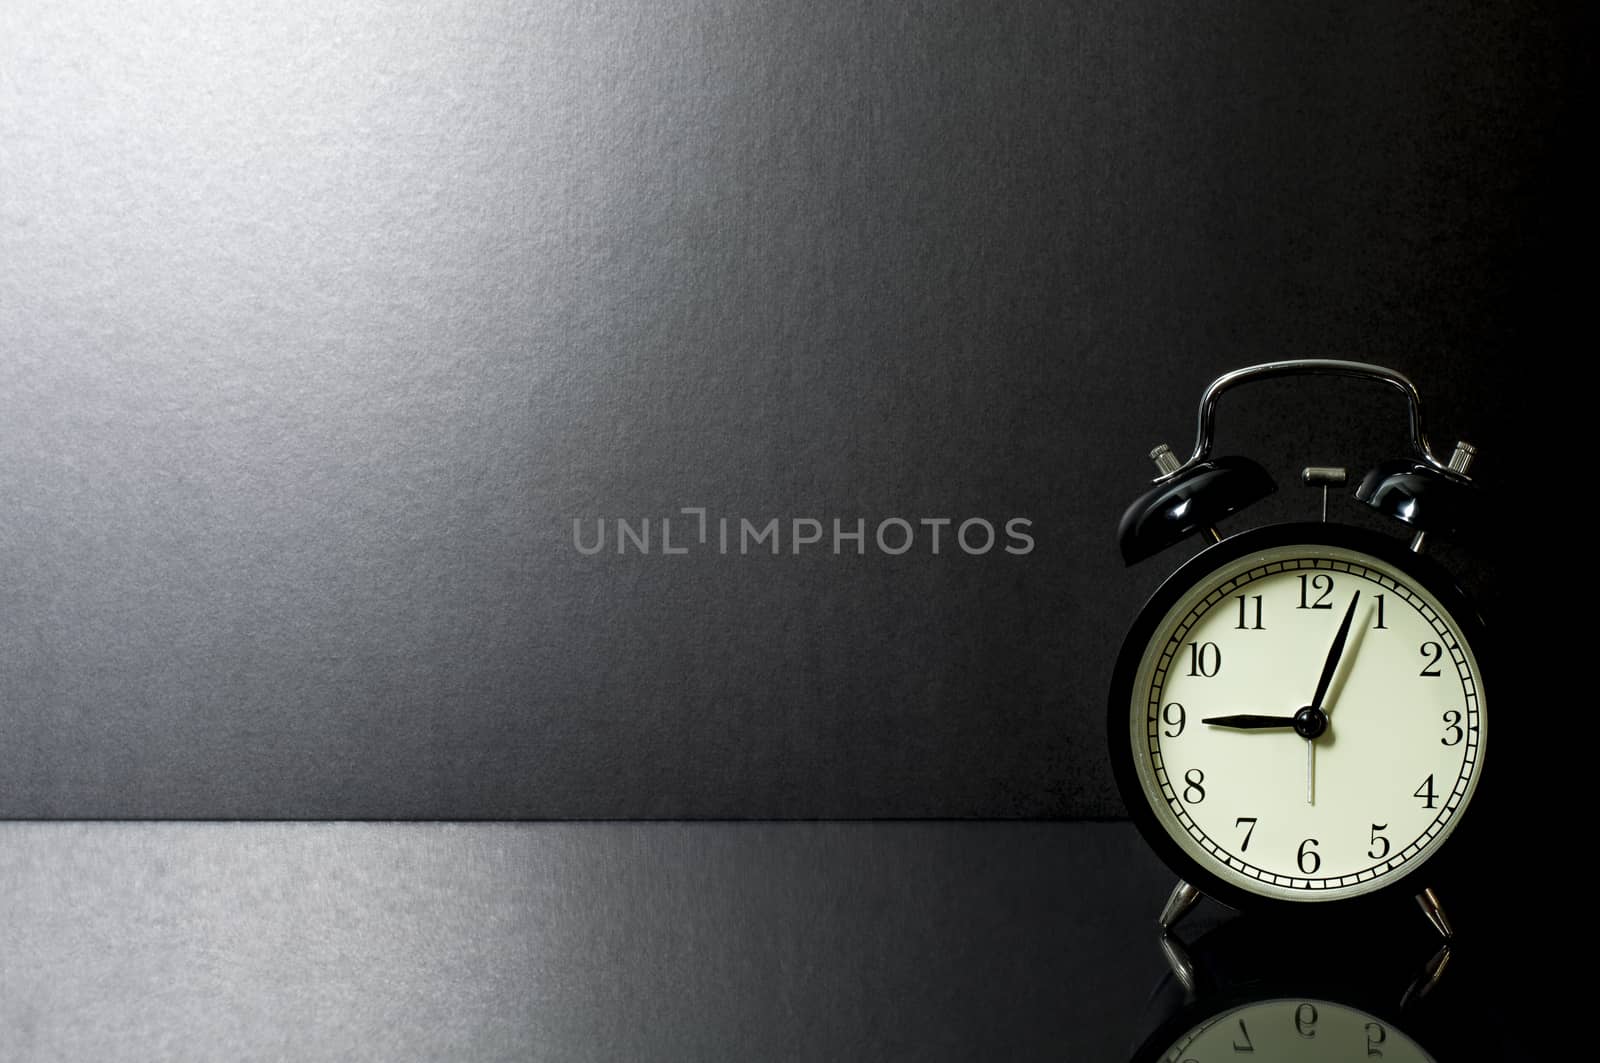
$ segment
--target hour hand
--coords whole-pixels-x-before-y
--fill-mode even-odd
[[[1209,725],[1239,729],[1294,729],[1297,719],[1293,716],[1279,716],[1244,714],[1203,718],[1201,722]]]

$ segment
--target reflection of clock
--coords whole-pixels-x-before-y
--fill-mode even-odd
[[[1432,1057],[1404,1032],[1362,1010],[1323,1000],[1286,998],[1251,1002],[1221,1012],[1182,1034],[1174,1045],[1159,1057],[1164,1063],[1210,1063],[1217,1060],[1236,1060],[1242,1052],[1259,1063],[1330,1061],[1373,1059],[1434,1062]]]
[[[1338,916],[1309,928],[1303,921],[1248,915],[1231,918],[1187,945],[1168,932],[1159,940],[1171,970],[1152,998],[1133,1063],[1220,1063],[1337,1060],[1427,1061],[1488,1063],[1506,1058],[1501,1001],[1493,980],[1499,971],[1494,959],[1440,944],[1427,925],[1404,910],[1375,912],[1361,907],[1348,922]]]
[[[1113,674],[1108,731],[1113,768],[1125,803],[1148,841],[1183,878],[1163,921],[1174,919],[1199,891],[1241,908],[1341,902],[1393,891],[1420,894],[1440,931],[1450,930],[1419,873],[1434,881],[1444,851],[1479,789],[1488,735],[1482,628],[1474,608],[1443,569],[1420,554],[1427,534],[1449,534],[1469,518],[1477,492],[1465,475],[1473,450],[1463,443],[1448,464],[1434,457],[1422,430],[1419,400],[1411,383],[1389,369],[1344,362],[1283,362],[1241,370],[1213,382],[1202,401],[1199,443],[1186,464],[1158,447],[1160,478],[1124,517],[1121,546],[1131,563],[1202,529],[1217,540],[1170,577],[1140,611]],[[1210,459],[1211,424],[1220,392],[1246,379],[1306,373],[1355,376],[1399,387],[1409,398],[1414,458],[1381,466],[1363,480],[1356,496],[1417,530],[1410,542],[1333,523],[1273,525],[1222,538],[1213,525],[1274,489],[1263,469],[1244,458]],[[1342,470],[1320,469],[1320,482],[1341,482]]]

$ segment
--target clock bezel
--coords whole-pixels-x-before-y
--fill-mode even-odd
[[[1480,746],[1472,793],[1456,812],[1450,834],[1415,861],[1415,866],[1375,882],[1370,889],[1354,895],[1330,897],[1317,891],[1291,897],[1263,895],[1220,877],[1188,852],[1165,830],[1138,777],[1130,724],[1133,690],[1143,656],[1170,609],[1216,570],[1252,553],[1284,547],[1321,547],[1365,553],[1390,566],[1433,597],[1446,609],[1475,661],[1481,690],[1488,691],[1484,679],[1487,638],[1480,613],[1449,573],[1430,558],[1412,552],[1398,539],[1355,526],[1308,522],[1267,525],[1230,536],[1196,554],[1165,579],[1141,609],[1126,636],[1113,671],[1107,725],[1114,777],[1127,811],[1149,846],[1185,881],[1211,897],[1240,910],[1345,910],[1397,896],[1409,896],[1448,880],[1466,828],[1478,820],[1469,811],[1482,805],[1487,739],[1487,696],[1481,698],[1485,735]]]

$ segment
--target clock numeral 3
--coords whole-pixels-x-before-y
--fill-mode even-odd
[[[1334,590],[1334,582],[1332,576],[1325,573],[1319,573],[1309,577],[1304,574],[1299,575],[1300,589],[1300,602],[1296,609],[1332,609],[1333,605],[1328,599]],[[1320,592],[1314,602],[1308,603],[1309,592]]]
[[[1186,784],[1183,794],[1184,801],[1189,804],[1197,804],[1205,799],[1205,791],[1203,787],[1204,775],[1200,769],[1190,769],[1185,773],[1184,780]]]
[[[1320,869],[1322,861],[1316,849],[1320,842],[1314,838],[1309,838],[1302,842],[1297,853],[1297,863],[1301,872],[1307,875],[1313,875]],[[1315,1018],[1313,1014],[1313,1023]]]
[[[1464,736],[1464,732],[1461,726],[1462,713],[1457,710],[1449,710],[1443,713],[1443,722],[1445,723],[1447,732],[1453,732],[1453,736],[1441,737],[1441,744],[1448,747],[1460,744]]]

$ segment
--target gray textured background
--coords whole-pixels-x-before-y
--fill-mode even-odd
[[[1155,934],[1154,916],[1172,881],[1129,823],[213,823],[0,823],[0,1060],[827,1060],[1122,1060],[1180,1005]],[[1441,1063],[1555,1059],[1548,981],[1529,978],[1561,935],[1522,918],[1533,890],[1449,894],[1461,933],[1446,975],[1423,1003],[1392,1011],[1439,941],[1409,902],[1334,932],[1307,917],[1291,933],[1203,904],[1180,927],[1214,1005],[1220,976],[1228,999],[1307,995],[1361,1005],[1422,1039]],[[1216,945],[1205,932],[1222,923],[1234,945]]]
[[[1545,291],[1568,82],[1564,21],[1539,4],[1057,4],[296,4],[225,11],[200,3],[144,8],[71,0],[0,8],[0,816],[93,817],[1071,816],[1119,813],[1100,739],[1105,673],[1136,603],[1176,556],[1125,573],[1113,553],[1114,520],[1149,475],[1143,453],[1160,438],[1184,447],[1198,390],[1217,372],[1271,356],[1354,356],[1397,364],[1421,383],[1440,435],[1482,444],[1486,482],[1524,396],[1516,362],[1548,320]],[[569,545],[572,517],[662,515],[689,504],[740,517],[1028,516],[1038,547],[1028,556],[581,557]],[[1229,403],[1221,444],[1263,458],[1283,478],[1305,463],[1368,464],[1399,449],[1401,410],[1369,389],[1274,386]],[[1493,557],[1465,561],[1465,577],[1493,601]],[[1293,493],[1260,514],[1308,516],[1314,500]]]
[[[1128,824],[16,824],[0,825],[0,1057],[9,1060],[635,1060],[1118,1059],[1135,1044],[1147,1000],[1165,970],[1150,924],[1168,878]]]

